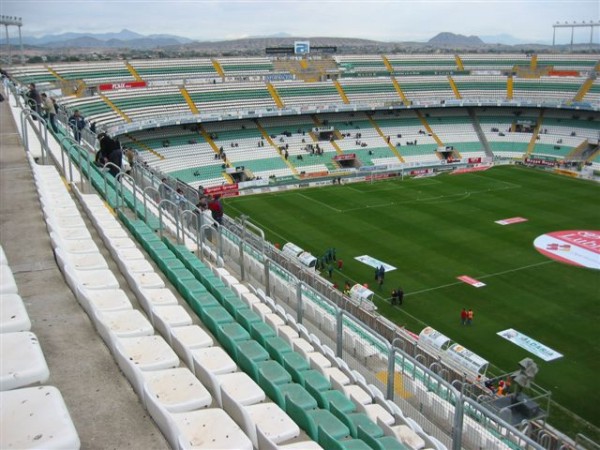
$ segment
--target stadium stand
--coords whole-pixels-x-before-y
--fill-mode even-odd
[[[69,186],[119,270],[112,272],[85,226],[57,172],[29,157],[34,175],[52,179],[52,189],[39,194],[44,207],[50,195],[59,199],[53,206],[70,217],[69,224],[48,212],[47,224],[58,263],[67,282],[146,409],[173,448],[201,448],[202,442],[239,448],[433,448],[447,448],[457,400],[452,386],[409,357],[388,361],[390,344],[351,314],[311,290],[295,292],[294,277],[273,260],[267,273],[269,289],[264,290],[266,248],[244,247],[245,235],[234,232],[238,224],[229,220],[226,227],[215,227],[208,215],[192,213],[191,205],[173,205],[171,194],[150,198],[142,191],[149,187],[161,193],[154,174],[136,191],[133,177],[121,173],[116,180],[89,162],[95,146],[94,136],[88,133],[83,148],[72,144],[63,114],[59,136],[62,144],[41,150],[53,152],[53,161],[74,161],[84,179]],[[203,61],[199,73],[217,75],[212,82],[185,85],[189,100],[177,85],[159,85],[59,101],[66,112],[79,108],[88,120],[115,131],[127,123],[139,127],[121,135],[122,143],[136,149],[141,165],[189,184],[192,188],[230,184],[226,168],[244,167],[257,179],[337,173],[336,156],[354,154],[361,164],[368,166],[441,165],[440,146],[457,158],[547,156],[560,161],[595,139],[596,116],[523,108],[519,106],[455,108],[460,97],[504,102],[510,95],[502,76],[460,75],[401,76],[396,81],[412,106],[439,108],[408,109],[388,73],[404,70],[447,70],[451,67],[473,70],[512,70],[515,65],[531,65],[526,55],[434,57],[417,56],[404,58],[373,56],[335,57],[337,64],[347,70],[387,72],[386,78],[351,78],[317,83],[278,81],[269,86],[252,78],[274,70],[265,58]],[[504,422],[487,416],[473,403],[464,403],[463,443],[472,448],[535,448],[534,444]],[[565,105],[577,95],[585,78],[515,79],[513,97],[536,103],[550,99]],[[391,364],[403,378],[409,400],[395,402],[381,392],[384,386],[373,368]],[[192,68],[132,63],[124,69],[134,78],[174,79]],[[174,117],[204,117],[207,112],[214,120],[155,127],[155,120]],[[59,74],[64,79],[106,80],[103,74],[89,75],[86,68],[75,67]],[[312,128],[332,126],[334,139],[318,141]],[[564,61],[564,67],[589,67],[587,58]],[[306,144],[322,146],[322,155],[313,156]],[[328,105],[348,105],[356,110],[330,111]],[[85,177],[99,195],[85,193]],[[196,223],[196,243],[193,226],[183,227],[185,217]],[[37,67],[29,74],[23,71],[17,77],[35,77]],[[253,118],[242,118],[241,111],[252,111]],[[594,82],[586,95],[596,95]],[[290,107],[296,114],[279,115]],[[115,76],[126,76],[122,69],[116,70]],[[225,84],[217,77],[234,78]]]

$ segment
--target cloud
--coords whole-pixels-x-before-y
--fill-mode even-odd
[[[508,33],[524,39],[551,39],[553,23],[557,21],[581,21],[600,18],[600,7],[598,1],[578,0],[372,0],[260,0],[175,0],[169,1],[127,0],[2,0],[3,14],[23,17],[24,25],[22,29],[24,35],[35,36],[65,32],[115,32],[125,28],[143,34],[174,34],[200,40],[262,35],[284,32],[294,36],[325,36],[354,37],[389,41],[412,40],[426,40],[443,30],[468,35],[486,35]]]

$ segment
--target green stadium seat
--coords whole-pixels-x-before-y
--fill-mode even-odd
[[[218,325],[216,336],[221,345],[225,348],[234,359],[238,359],[236,342],[237,343],[251,340],[250,335],[238,322],[231,322]]]
[[[263,345],[271,357],[272,358],[282,364],[284,364],[283,359],[283,354],[289,353],[293,351],[292,347],[288,343],[288,342],[277,336],[266,338]]]
[[[344,413],[337,407],[335,403],[331,403],[329,410],[345,424],[350,430],[351,435],[355,438],[358,436],[358,427],[361,427],[364,433],[368,434],[374,438],[378,438],[384,436],[384,431],[364,413]]]
[[[217,300],[209,292],[203,292],[205,293],[183,294],[192,309],[199,317],[203,317],[205,313],[205,309],[220,306]],[[193,295],[189,300],[185,295]],[[184,291],[184,293],[188,291]]]
[[[281,355],[282,360],[282,364],[287,371],[291,374],[294,381],[299,383],[301,378],[300,373],[310,369],[310,365],[306,359],[303,356],[296,352],[289,352]]]
[[[363,440],[353,439],[354,438],[344,439],[337,439],[330,435],[323,427],[319,426],[318,433],[319,438],[318,439],[322,446],[324,448],[328,450],[372,450]]]
[[[304,371],[299,374],[300,378],[299,382],[303,386],[310,392],[319,392],[326,391],[331,389],[331,384],[327,378],[319,371],[314,369],[309,369],[311,370]]]
[[[268,326],[267,324],[263,322],[261,317],[252,310],[248,308],[243,310],[243,312],[236,317],[239,323],[247,329],[251,334],[253,338],[257,340],[264,346],[264,340],[260,339],[259,336],[264,336],[268,337],[265,333],[269,332],[265,328],[258,325],[262,324]],[[257,332],[253,332],[253,327],[258,326]],[[270,335],[275,335],[273,330],[269,327],[272,332]]]
[[[236,349],[235,349],[238,365],[256,381],[258,378],[259,364],[269,360],[269,354],[259,343],[253,340],[250,340],[236,343]],[[244,328],[240,326],[240,328]]]
[[[202,313],[201,318],[202,320],[213,334],[216,335],[218,326],[226,323],[230,323],[235,322],[235,320],[223,306],[218,305],[218,306],[209,307],[202,309]]]
[[[377,438],[370,435],[360,424],[357,428],[357,434],[358,438],[366,442],[372,449],[377,450],[409,450],[406,446],[393,437],[389,436],[385,436]]]
[[[316,409],[306,410],[294,402],[292,398],[286,401],[287,406],[286,411],[291,418],[314,440],[323,445],[319,440],[319,429],[325,429],[328,435],[337,440],[342,440],[349,437],[350,430],[337,418],[331,412],[320,409]]]

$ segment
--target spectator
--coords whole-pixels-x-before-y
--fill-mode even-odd
[[[159,187],[159,194],[161,199],[169,199],[170,197],[170,189],[167,180],[167,178],[161,178],[161,183]]]
[[[27,99],[27,103],[30,108],[37,113],[41,115],[42,98],[39,93],[34,83],[29,83],[29,89],[26,95]]]
[[[111,154],[115,148],[119,146],[118,142],[110,138],[106,133],[102,132],[97,135],[97,137],[99,144],[99,150],[96,154],[96,158],[95,161],[97,165],[103,167],[109,160]]]
[[[125,154],[129,167],[129,168],[127,172],[129,175],[133,169],[134,164],[135,160],[135,151],[131,148],[127,147],[129,148],[126,148]]]
[[[177,188],[176,192],[174,196],[174,201],[177,206],[181,209],[184,209],[186,205],[186,199],[184,194],[181,188]]]
[[[48,97],[46,93],[41,94],[42,102],[42,111],[43,109],[45,119],[48,121],[52,129],[56,133],[58,133],[56,122],[56,110],[55,105],[53,100]]]
[[[466,323],[467,325],[471,325],[473,320],[474,313],[473,313],[472,309],[469,309],[467,312],[467,318]]]
[[[215,195],[214,197],[209,199],[208,205],[208,209],[211,211],[211,215],[217,224],[222,225],[223,212],[223,208],[220,199],[220,195]]]
[[[108,167],[109,172],[112,176],[116,177],[120,172],[122,167],[122,163],[123,153],[120,145],[115,145],[110,153],[108,158],[108,162],[111,163]],[[117,142],[116,140],[112,142]]]
[[[81,139],[81,131],[85,126],[85,120],[78,110],[75,110],[72,116],[69,118],[68,122],[73,132],[73,135],[76,141],[79,143]]]

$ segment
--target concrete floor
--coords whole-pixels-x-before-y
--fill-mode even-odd
[[[66,284],[56,264],[29,165],[6,100],[0,104],[0,243],[4,249],[32,323],[32,331],[37,335],[50,370],[50,378],[46,384],[56,386],[62,394],[80,438],[83,449],[165,449],[169,447],[161,433],[149,416],[85,313]]]

